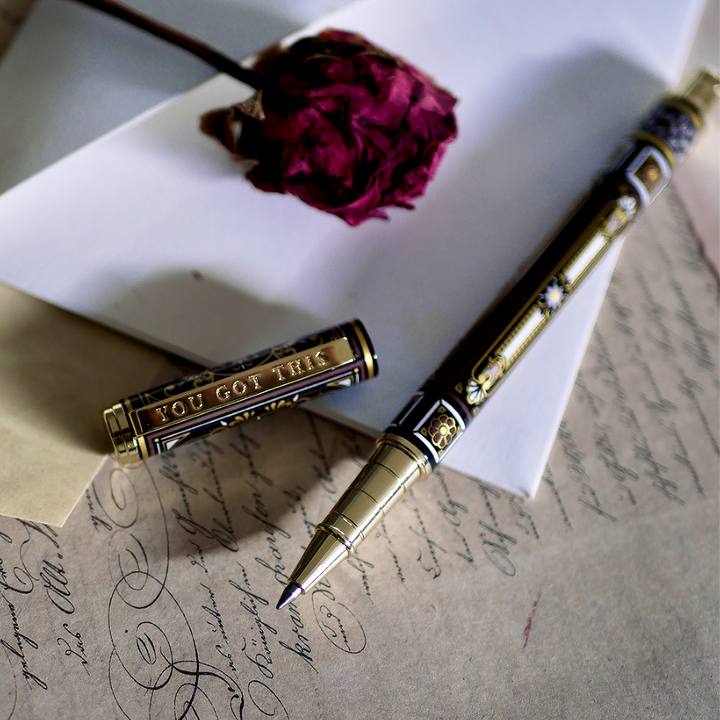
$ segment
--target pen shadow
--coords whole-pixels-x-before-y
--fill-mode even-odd
[[[115,288],[97,309],[94,318],[164,350],[206,367],[210,367],[257,352],[280,343],[287,342],[351,318],[321,319],[297,307],[261,298],[262,289],[245,289],[238,284],[232,284],[211,270],[192,268],[176,268],[149,276],[129,285],[126,277],[118,280],[109,273],[107,279]],[[137,322],[138,316],[143,318],[142,323]],[[238,252],[244,251],[239,245]]]
[[[179,495],[166,495],[176,498],[178,511],[172,513],[175,522],[207,553],[237,548],[247,538],[264,534],[273,554],[292,540],[298,551],[308,542],[320,517],[316,517],[317,498],[324,495],[325,513],[329,510],[370,453],[374,444],[371,438],[318,417],[300,408],[291,408],[256,421],[252,421],[147,460],[145,466],[163,495],[172,484],[183,488],[185,500],[182,512]],[[182,542],[171,548],[171,555],[186,554],[187,547]]]
[[[2,330],[2,352],[0,356],[0,377],[4,380],[0,400],[7,416],[13,415],[13,431],[36,437],[39,443],[47,435],[60,439],[66,447],[103,454],[113,451],[101,413],[121,399],[168,382],[206,367],[241,357],[322,329],[315,318],[295,309],[258,300],[225,283],[194,272],[169,273],[141,282],[109,298],[105,306],[97,308],[95,318],[101,326],[4,286],[0,288],[22,303],[10,322]],[[168,322],[182,330],[176,346],[160,348],[147,337],[147,344],[124,335],[135,313],[153,314],[159,327]],[[166,354],[184,346],[206,348],[208,358],[180,356]],[[214,308],[211,318],[198,312],[198,308]]]

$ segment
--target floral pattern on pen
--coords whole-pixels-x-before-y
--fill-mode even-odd
[[[431,441],[436,447],[442,450],[452,441],[458,430],[457,424],[453,418],[446,414],[442,414],[432,420],[428,429],[428,433]]]
[[[540,293],[539,298],[540,307],[546,315],[552,315],[557,311],[568,296],[568,292],[558,277],[554,277],[545,289]]]

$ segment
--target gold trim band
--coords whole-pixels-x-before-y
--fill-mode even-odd
[[[114,449],[118,459],[121,463],[130,463],[139,462],[142,458],[148,456],[142,454],[136,436],[130,423],[130,419],[122,403],[119,403],[104,411],[104,420],[112,441]]]
[[[359,342],[361,346],[368,380],[376,375],[376,364],[374,356],[369,344],[368,339],[366,334],[356,321],[351,321],[350,324],[355,331]]]

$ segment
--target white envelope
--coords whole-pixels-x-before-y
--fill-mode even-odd
[[[81,149],[0,197],[0,278],[38,297],[210,366],[354,317],[362,319],[375,343],[380,365],[379,378],[307,406],[378,434],[588,188],[594,175],[664,86],[676,84],[702,7],[702,0],[665,0],[661,14],[651,0],[484,3],[476,0],[366,0],[341,9],[308,28],[309,33],[329,26],[357,31],[425,71],[461,99],[457,108],[460,137],[449,149],[435,179],[414,211],[390,210],[391,221],[371,221],[355,229],[290,197],[255,190],[222,147],[196,130],[201,113],[243,99],[251,90],[220,75]],[[618,251],[603,262],[492,398],[447,458],[448,466],[525,495],[534,495]]]

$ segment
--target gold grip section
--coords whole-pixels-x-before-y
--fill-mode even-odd
[[[312,586],[349,556],[351,552],[337,536],[320,528],[318,528],[291,577],[293,583],[301,587],[303,593],[307,592]]]
[[[291,577],[291,581],[306,592],[320,579],[353,553],[357,546],[373,529],[413,483],[429,476],[431,472],[430,463],[423,453],[402,438],[394,435],[386,435],[379,439],[376,450],[364,468],[317,530]]]
[[[319,528],[336,536],[351,553],[354,545],[366,538],[412,484],[429,476],[431,472],[430,464],[426,456],[403,438],[393,435],[386,435],[379,440],[377,448],[366,465]]]

